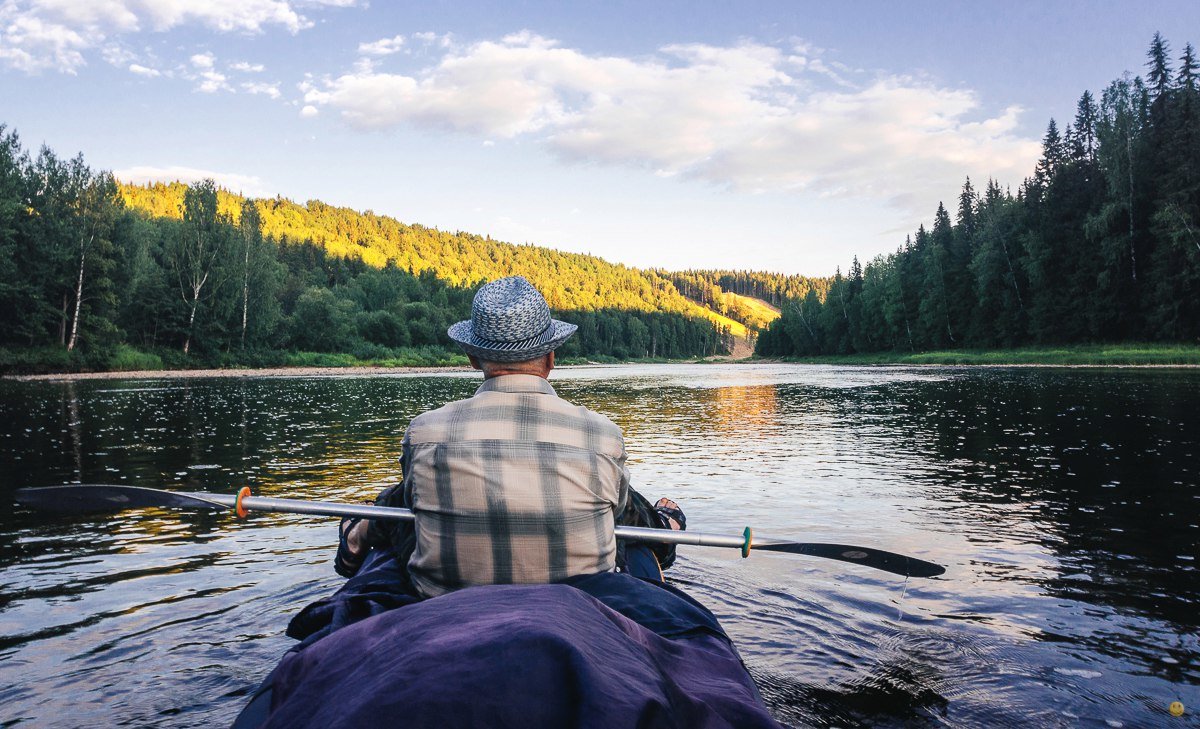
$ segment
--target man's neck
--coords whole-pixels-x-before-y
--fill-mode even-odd
[[[543,379],[548,379],[548,373],[545,374],[523,370],[515,369],[517,370],[492,370],[491,372],[485,373],[485,380],[507,375],[529,375],[539,377]]]

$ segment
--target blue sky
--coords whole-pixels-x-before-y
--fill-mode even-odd
[[[231,189],[373,210],[415,223],[593,254],[635,266],[750,268],[819,275],[893,249],[944,200],[951,206],[967,174],[980,186],[991,176],[1015,187],[1032,169],[1046,122],[1053,116],[1066,125],[1082,90],[1097,92],[1124,72],[1141,73],[1147,45],[1158,29],[1179,53],[1200,25],[1200,2],[1163,2],[531,3],[373,3],[333,0],[0,0],[0,122],[16,128],[30,148],[43,143],[131,180],[213,177]]]

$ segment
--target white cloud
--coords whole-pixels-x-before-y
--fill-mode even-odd
[[[182,66],[177,69],[180,77],[196,83],[195,90],[204,93],[215,93],[221,91],[235,91],[228,81],[227,75],[215,69],[217,60],[214,54],[210,52],[191,54],[189,61],[191,68]]]
[[[340,76],[309,80],[300,86],[308,105],[336,110],[349,125],[366,130],[412,125],[495,138],[531,137],[565,160],[639,166],[660,175],[697,179],[746,191],[806,190],[823,195],[879,198],[924,215],[932,200],[953,195],[967,174],[1019,180],[1031,169],[1039,151],[1038,142],[1017,135],[1018,106],[991,117],[981,115],[979,99],[973,91],[941,87],[930,81],[887,75],[856,83],[854,70],[823,62],[801,45],[784,49],[748,42],[725,48],[699,44],[666,46],[654,57],[630,58],[588,55],[527,31],[450,50],[413,75],[385,73],[363,64]]]
[[[138,56],[129,50],[115,43],[110,43],[102,48],[100,54],[104,61],[113,66],[120,67],[136,60]]]
[[[213,68],[215,61],[215,56],[211,53],[194,54],[190,58],[191,64],[197,68],[204,69],[209,69]]]
[[[300,116],[306,118],[311,118],[316,116],[319,114],[319,110],[316,106],[310,105],[305,105],[300,112]]]
[[[420,32],[412,35],[412,39],[416,40],[428,45],[435,45],[444,48],[448,48],[452,42],[452,35],[448,33],[441,35],[431,32]]]
[[[133,63],[128,66],[128,70],[134,74],[146,77],[157,77],[161,75],[161,71],[135,63]]]
[[[259,73],[265,70],[265,66],[262,64],[253,64],[246,62],[234,62],[228,67],[232,70],[244,73]]]
[[[182,166],[157,167],[153,166],[137,166],[113,171],[115,177],[126,183],[143,184],[155,182],[182,182],[188,184],[211,178],[221,187],[250,196],[264,196],[270,194],[260,177],[254,176],[200,169]]]
[[[257,82],[243,82],[239,87],[244,91],[253,95],[265,95],[272,99],[276,99],[280,98],[281,94],[277,84]]]
[[[215,93],[222,90],[229,91],[233,90],[231,86],[227,83],[227,77],[223,74],[213,71],[204,71],[199,76],[197,90],[203,93]]]
[[[85,53],[108,43],[115,37],[145,31],[165,31],[184,26],[196,26],[223,33],[259,34],[275,27],[294,34],[313,25],[314,21],[299,11],[300,7],[345,6],[354,4],[352,0],[0,0],[0,64],[29,73],[51,70],[72,74],[87,63]]]
[[[66,26],[44,20],[36,15],[21,13],[16,5],[10,2],[0,5],[0,27],[5,28],[0,34],[0,62],[21,71],[32,73],[51,68],[73,74],[86,63],[82,52],[93,45],[93,41],[78,31]]]
[[[398,35],[391,38],[387,38],[369,43],[362,43],[357,47],[360,54],[375,56],[382,56],[394,54],[402,50],[405,40],[403,35]]]

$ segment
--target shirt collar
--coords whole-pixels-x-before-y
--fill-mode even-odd
[[[476,392],[477,395],[486,392],[527,393],[545,394],[554,396],[558,395],[547,380],[536,375],[520,374],[509,374],[486,379]]]

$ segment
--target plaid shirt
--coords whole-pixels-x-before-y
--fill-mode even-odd
[[[427,597],[474,585],[505,583],[547,583],[574,575],[610,571],[615,568],[614,522],[630,498],[629,474],[625,466],[626,454],[621,430],[604,416],[560,399],[546,379],[531,375],[505,375],[487,379],[472,398],[452,403],[412,419],[403,441],[404,503],[416,513],[414,550],[408,564],[413,585]]]

